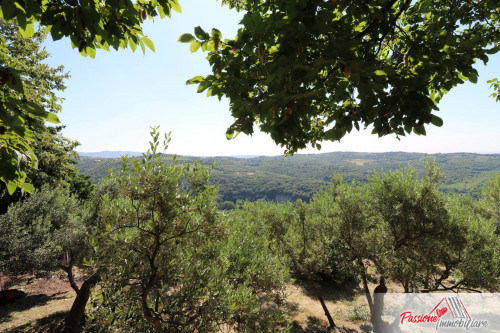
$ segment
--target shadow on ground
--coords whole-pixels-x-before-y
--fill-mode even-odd
[[[27,324],[6,330],[5,333],[51,333],[62,332],[64,320],[68,312],[57,312],[48,316]]]
[[[16,312],[21,312],[35,307],[42,306],[48,303],[49,301],[54,300],[62,299],[66,298],[66,292],[59,292],[49,296],[45,294],[40,294],[27,296],[23,298],[17,300],[9,304],[0,307],[0,323],[6,322],[11,319],[11,313]]]
[[[329,330],[325,323],[315,317],[309,316],[306,323],[305,327],[300,326],[296,323],[292,326],[291,333],[355,333],[364,332],[362,333],[372,332],[371,327],[366,325],[362,325],[359,330],[343,327],[339,327],[333,330]]]
[[[337,285],[329,279],[323,279],[315,282],[322,296],[325,301],[340,302],[346,302],[353,301],[357,295],[359,295],[361,290],[359,287],[359,285],[354,282],[350,284],[342,286]],[[296,284],[300,285],[303,288],[306,295],[317,300],[317,296],[313,288],[307,281],[303,280],[297,280]]]
[[[296,323],[292,326],[291,333],[328,333],[329,331],[325,324],[317,318],[315,317],[309,316],[306,323],[304,328]]]

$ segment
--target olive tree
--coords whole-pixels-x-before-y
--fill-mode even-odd
[[[437,190],[442,176],[436,164],[428,161],[426,174],[421,178],[411,167],[377,173],[365,184],[347,183],[337,174],[329,187],[315,195],[310,204],[313,218],[323,225],[322,231],[339,252],[333,253],[345,268],[360,275],[363,284],[375,331],[383,331],[385,323],[381,319],[381,306],[386,288],[384,279],[400,284],[406,292],[417,292],[422,289],[430,291],[447,290],[460,291],[497,290],[499,286],[498,237],[494,232],[494,219],[483,217],[477,203],[469,197],[448,197]],[[368,282],[375,274],[380,275],[380,284],[374,291],[372,297]]]
[[[246,244],[250,246],[256,241],[248,228],[233,228],[230,221],[222,222],[217,208],[216,189],[208,184],[211,172],[199,164],[178,166],[175,159],[168,165],[163,162],[159,146],[159,133],[153,127],[151,149],[140,159],[132,158],[130,166],[124,156],[122,170],[112,173],[109,177],[117,186],[118,191],[114,197],[105,194],[100,208],[98,230],[94,241],[95,257],[92,261],[100,277],[99,288],[94,291],[89,329],[93,331],[123,330],[128,329],[143,332],[212,332],[223,327],[234,327],[241,331],[250,330],[272,330],[278,327],[274,320],[279,311],[266,311],[261,299],[262,293],[271,294],[281,289],[286,278],[286,271],[273,264],[275,257],[263,253],[266,243],[256,244],[254,248],[240,248]],[[170,139],[166,134],[164,144],[165,149]]]
[[[336,264],[337,274],[350,277],[360,277],[367,301],[375,331],[378,332],[380,316],[376,315],[376,303],[372,296],[369,288],[370,270],[372,273],[382,246],[377,242],[381,229],[376,217],[376,213],[373,209],[370,195],[366,184],[352,183],[346,183],[341,175],[335,175],[330,186],[316,194],[310,204],[314,213],[313,216],[323,227],[325,238],[331,246],[326,249],[330,249],[329,256]]]
[[[76,197],[71,196],[69,189],[64,187],[52,188],[45,186],[41,190],[37,190],[25,200],[11,205],[6,214],[0,216],[0,244],[1,260],[6,270],[14,274],[42,271],[55,271],[58,267],[70,272],[73,265],[81,264],[89,249],[85,240],[88,233],[87,224],[88,210]],[[63,259],[63,253],[68,253],[68,259],[64,264]],[[72,274],[68,273],[73,287]]]
[[[488,290],[492,292],[500,290],[500,250],[498,246],[500,238],[497,232],[498,222],[493,216],[484,217],[478,203],[468,196],[454,196],[448,198],[447,207],[453,228],[448,236],[450,240],[448,248],[442,264],[445,268],[441,275],[436,276],[433,285],[433,289],[458,291],[462,290],[475,291]],[[447,281],[448,276],[452,278]]]
[[[331,328],[336,327],[335,322],[324,300],[317,282],[325,278],[333,283],[341,284],[347,281],[351,276],[348,272],[348,264],[336,256],[339,252],[331,238],[331,234],[321,218],[317,218],[318,209],[315,210],[300,200],[294,203],[276,203],[260,200],[256,202],[246,202],[232,213],[245,216],[248,224],[255,225],[260,234],[264,234],[272,245],[271,250],[278,255],[282,263],[287,266],[295,277],[304,281],[310,286],[321,304],[322,308]]]
[[[377,240],[382,250],[374,260],[381,272],[404,287],[405,292],[416,291],[420,288],[429,288],[430,277],[438,271],[437,265],[444,259],[439,256],[454,244],[449,236],[453,231],[448,212],[445,206],[445,196],[438,191],[438,186],[442,175],[435,163],[427,162],[427,174],[421,179],[412,168],[400,169],[373,176],[370,180],[370,193],[373,199],[373,206],[378,216],[378,223],[380,230],[380,236]]]

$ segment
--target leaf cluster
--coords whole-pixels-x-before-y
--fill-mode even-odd
[[[61,100],[56,94],[56,90],[64,90],[63,81],[69,76],[63,71],[63,67],[51,68],[42,62],[50,55],[40,47],[46,35],[42,30],[38,30],[31,38],[25,39],[18,31],[18,24],[0,19],[0,154],[0,178],[5,184],[9,193],[12,194],[18,187],[25,191],[30,192],[34,189],[32,185],[26,182],[26,171],[37,167],[37,159],[30,143],[36,140],[35,131],[40,131],[46,122],[60,123],[55,113],[61,110]]]
[[[234,122],[227,130],[228,139],[239,133],[252,134],[256,125],[289,153],[293,153],[309,144],[320,149],[320,141],[338,141],[354,129],[371,126],[374,134],[404,136],[411,133],[426,135],[425,125],[441,126],[443,122],[435,113],[440,98],[454,87],[467,81],[477,83],[477,72],[473,66],[478,59],[487,64],[490,55],[500,51],[500,9],[496,0],[477,1],[431,0],[339,1],[253,1],[228,1],[223,2],[245,13],[237,37],[225,40],[215,28],[210,35],[199,27],[195,29],[195,36],[187,34],[181,36],[180,41],[191,44],[191,52],[201,49],[208,52],[207,59],[212,69],[212,75],[192,77],[187,84],[198,84],[198,93],[207,90],[207,96],[228,97]]]
[[[0,179],[5,183],[10,194],[18,188],[31,193],[34,187],[26,181],[26,171],[37,167],[37,159],[30,143],[36,140],[33,130],[43,125],[45,121],[58,124],[59,120],[55,114],[60,108],[60,99],[55,96],[54,90],[64,90],[61,79],[66,77],[60,74],[62,67],[53,70],[41,62],[48,56],[46,51],[40,49],[40,44],[49,31],[53,40],[69,37],[72,46],[85,56],[95,57],[96,49],[125,48],[129,47],[134,51],[139,45],[144,53],[147,47],[154,51],[154,44],[142,31],[141,24],[149,18],[170,16],[173,11],[182,12],[178,0],[139,0],[135,2],[116,0],[105,1],[53,0],[36,1],[32,0],[1,1],[0,8],[0,169]]]

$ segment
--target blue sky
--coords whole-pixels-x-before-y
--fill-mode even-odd
[[[148,148],[149,126],[158,125],[162,131],[172,131],[172,139],[169,149],[170,153],[201,156],[228,155],[278,155],[283,153],[283,149],[275,145],[267,135],[257,132],[252,136],[239,135],[236,139],[228,141],[225,137],[226,128],[232,123],[227,100],[220,100],[196,93],[196,86],[185,86],[185,80],[197,75],[205,75],[211,72],[202,52],[191,54],[188,45],[177,42],[179,36],[199,25],[208,30],[216,26],[228,39],[236,34],[241,14],[224,7],[214,0],[192,0],[181,3],[183,14],[174,13],[172,18],[148,22],[144,27],[144,31],[155,43],[156,52],[146,51],[145,56],[139,50],[134,53],[129,49],[109,52],[99,49],[95,59],[81,57],[77,50],[71,49],[69,40],[65,39],[56,42],[48,41],[45,47],[53,57],[48,61],[52,66],[64,65],[71,75],[64,93],[63,112],[58,116],[66,127],[64,135],[80,142],[79,151],[88,152],[111,150],[144,151]],[[370,130],[348,134],[341,142],[324,143],[321,152],[344,151],[378,152],[389,151],[401,151],[434,153],[461,152],[500,153],[500,105],[489,96],[491,92],[486,81],[494,77],[500,77],[500,54],[491,57],[487,68],[478,64],[479,80],[477,84],[465,84],[454,89],[440,102],[438,115],[444,120],[443,128],[428,126],[426,137],[411,135],[398,141],[394,136],[380,138],[370,134]],[[306,149],[299,153],[317,153],[317,149]]]

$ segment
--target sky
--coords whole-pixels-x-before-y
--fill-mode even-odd
[[[72,77],[67,82],[67,89],[59,95],[64,98],[63,111],[58,116],[65,127],[64,136],[82,143],[77,150],[81,152],[114,151],[146,151],[148,147],[150,126],[159,126],[162,132],[172,132],[172,140],[167,152],[182,155],[207,156],[260,155],[282,155],[284,149],[274,144],[268,135],[259,132],[257,127],[253,136],[239,135],[236,139],[227,140],[225,136],[226,129],[232,122],[228,101],[196,93],[197,85],[185,85],[186,80],[192,77],[211,73],[205,54],[200,51],[193,54],[189,52],[189,44],[178,43],[179,36],[184,33],[193,33],[194,27],[199,26],[208,31],[215,27],[221,31],[224,38],[234,38],[242,14],[221,6],[219,1],[192,0],[182,2],[182,14],[174,13],[171,19],[156,19],[145,24],[143,32],[154,41],[156,52],[147,50],[145,56],[139,49],[134,53],[130,49],[115,51],[98,50],[96,59],[86,58],[71,48],[69,38],[54,42],[50,40],[45,43],[45,47],[52,56],[47,62],[53,66],[63,65]],[[467,83],[455,88],[441,100],[437,114],[444,120],[444,125],[438,128],[431,125],[426,128],[427,136],[410,135],[398,141],[394,135],[379,138],[368,130],[348,134],[339,142],[324,142],[321,151],[311,148],[299,151],[299,153],[319,153],[339,151],[375,152],[398,151],[433,153],[468,152],[487,153],[500,153],[500,103],[496,103],[490,95],[492,91],[486,81],[500,75],[500,54],[491,57],[487,67],[478,63],[479,79],[477,84]]]

